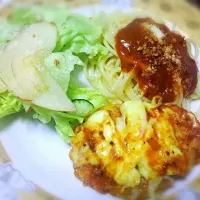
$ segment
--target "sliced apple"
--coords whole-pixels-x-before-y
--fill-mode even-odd
[[[13,56],[14,56],[14,51],[10,51],[9,53],[9,49],[14,46],[15,45],[9,44],[8,43],[7,49],[6,47],[0,57],[1,62],[0,63],[0,78],[4,84],[18,96],[22,97],[23,96],[23,92],[22,91],[19,87],[14,75],[13,72],[11,65]]]
[[[0,93],[2,93],[6,91],[7,89],[6,85],[3,83],[1,79],[0,80]]]
[[[34,104],[48,109],[60,111],[72,111],[72,109],[75,110],[73,103],[71,101],[66,95],[63,91],[63,90],[57,82],[51,77],[50,72],[49,74],[47,73],[45,78],[47,85],[48,83],[49,88],[46,92],[39,96],[31,102]],[[44,103],[45,101],[45,105]]]
[[[15,95],[24,100],[32,103],[39,106],[53,110],[64,111],[74,111],[75,108],[62,89],[46,70],[43,65],[45,57],[50,54],[56,45],[57,37],[57,28],[54,24],[42,22],[41,23],[37,23],[30,26],[17,35],[6,47],[0,57],[1,62],[0,65],[0,77],[10,90],[14,92]]]

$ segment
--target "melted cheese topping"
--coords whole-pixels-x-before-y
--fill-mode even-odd
[[[70,156],[74,163],[74,168],[88,165],[97,166],[101,169],[106,176],[112,179],[116,183],[124,187],[134,187],[139,185],[143,178],[149,181],[158,177],[169,175],[184,175],[196,161],[193,156],[186,154],[191,150],[190,146],[194,139],[200,139],[200,124],[192,114],[176,106],[163,106],[156,108],[147,108],[141,101],[137,101],[128,101],[121,105],[108,105],[95,113],[86,120],[85,124],[75,129],[77,135],[72,140],[72,148]],[[198,148],[193,145],[193,150]],[[198,154],[200,158],[200,153]]]

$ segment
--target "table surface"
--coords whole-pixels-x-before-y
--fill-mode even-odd
[[[142,8],[157,15],[174,22],[195,41],[199,44],[200,44],[200,33],[199,35],[200,29],[200,10],[196,7],[189,3],[184,0],[132,0],[132,5],[136,7]],[[87,5],[99,4],[102,0],[52,0],[52,1],[57,3],[61,3],[65,2],[66,3],[71,7],[79,7]],[[22,3],[36,3],[38,4],[44,2],[43,0],[13,0],[13,2]]]
[[[196,7],[189,3],[184,0],[174,0],[176,1],[170,0],[132,0],[132,5],[139,8],[145,9],[145,11],[148,11],[171,21],[175,22],[177,25],[179,27],[190,36],[193,40],[199,44],[200,44],[200,33],[199,35],[200,29],[200,10]],[[102,0],[52,0],[52,1],[57,3],[61,3],[65,2],[66,3],[71,7],[79,7],[89,5],[99,4]],[[39,4],[45,1],[41,0],[13,0],[13,2],[20,3],[35,3]],[[2,11],[0,14],[4,14],[9,10],[7,10],[3,13]]]
[[[176,1],[168,0],[134,0],[132,3],[133,6],[144,9],[147,11],[151,12],[166,19],[174,22],[195,41],[200,45],[200,13],[199,9],[193,6],[187,2],[183,0],[174,0]],[[52,2],[61,3],[65,2],[71,7],[79,7],[89,5],[99,4],[102,1],[98,0],[55,0]],[[56,199],[47,193],[43,191],[37,187],[35,195],[31,195],[23,193],[20,194],[21,198],[27,200],[42,200],[47,199],[49,200]],[[0,142],[0,163],[10,162],[10,160]],[[39,4],[45,1],[42,0],[13,0],[13,2],[18,3],[35,3]],[[10,12],[9,8],[0,11],[0,15],[8,16]]]

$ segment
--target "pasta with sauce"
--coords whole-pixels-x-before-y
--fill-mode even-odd
[[[139,15],[142,20],[140,20],[140,24],[133,28],[133,25],[137,23],[138,19],[132,14],[114,14],[105,19],[108,20],[102,25],[104,28],[102,44],[109,50],[108,55],[102,57],[100,56],[96,62],[91,61],[89,66],[85,70],[88,79],[93,86],[101,91],[104,95],[108,97],[111,102],[116,102],[137,99],[141,98],[146,101],[154,103],[157,105],[170,102],[176,103],[177,105],[184,106],[184,100],[189,98],[195,99],[199,98],[199,87],[197,83],[198,70],[195,61],[190,57],[192,49],[187,47],[187,43],[192,43],[191,40],[187,40],[179,34],[171,31],[164,25],[153,20]],[[137,48],[138,51],[131,51],[132,55],[128,56],[130,48]],[[143,32],[137,35],[138,28],[142,29]],[[142,42],[142,46],[135,42],[137,37],[138,42]],[[173,44],[173,38],[178,41]],[[147,57],[147,61],[144,62],[144,57]],[[121,49],[124,48],[123,52],[120,54]],[[131,33],[128,38],[127,33]],[[129,45],[129,47],[125,47],[125,45]],[[139,61],[139,64],[134,64]],[[160,53],[157,52],[161,49]],[[154,56],[153,53],[152,48],[154,51]]]

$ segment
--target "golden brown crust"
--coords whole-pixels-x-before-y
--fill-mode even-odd
[[[135,197],[134,200],[141,200],[145,199],[148,195],[149,182],[143,178],[138,186],[134,188],[128,187],[130,188],[126,188],[122,186],[117,184],[114,180],[107,175],[105,173],[101,168],[101,166],[96,166],[89,164],[87,165],[80,166],[74,168],[74,172],[75,176],[81,180],[85,186],[88,186],[99,192],[103,194],[109,193],[115,196],[122,198],[122,199],[131,200]],[[156,189],[155,189],[157,193],[160,193],[167,188],[168,188],[173,185],[171,180],[167,178],[163,178],[160,182],[156,187]]]
[[[171,157],[170,161],[165,163],[161,169],[159,169],[158,174],[161,176],[165,175],[168,169],[179,171],[178,175],[185,175],[195,164],[200,163],[200,150],[198,146],[200,143],[200,123],[192,113],[187,111],[186,110],[175,105],[163,105],[157,108],[156,108],[151,111],[151,115],[158,120],[162,120],[162,117],[167,117],[169,121],[173,128],[176,139],[179,143],[179,147],[184,156],[175,156]],[[160,156],[159,151],[162,147],[158,145],[158,137],[155,137],[148,141],[152,148],[148,153],[150,165],[154,168],[158,163],[162,156]],[[172,152],[166,151],[166,155],[174,154],[173,150]],[[170,111],[168,115],[166,115],[166,111]]]
[[[84,184],[85,185],[89,186],[98,191],[101,193],[107,193],[113,191],[113,189],[116,189],[121,187],[114,181],[114,180],[107,176],[103,170],[102,171],[101,166],[96,166],[89,164],[88,165],[84,165],[79,167],[75,167],[75,171],[74,172],[76,177],[78,177]]]
[[[181,150],[183,151],[186,156],[189,163],[190,163],[190,167],[195,165],[196,164],[200,163],[200,150],[199,146],[200,142],[200,123],[197,119],[194,114],[185,110],[174,105],[170,107],[176,114],[175,116],[173,115],[170,116],[169,120],[173,125],[176,132],[176,137],[179,142]]]
[[[148,110],[147,115],[148,121],[154,120],[152,127],[154,131],[153,136],[143,141],[143,149],[146,145],[150,145],[146,152],[147,163],[156,174],[157,177],[163,177],[167,175],[172,175],[178,177],[186,175],[194,165],[200,163],[200,150],[198,146],[200,143],[200,124],[193,114],[175,105],[164,105]],[[107,170],[106,166],[102,163],[103,161],[97,156],[99,149],[99,145],[102,145],[101,141],[107,141],[103,133],[103,124],[92,124],[92,129],[88,124],[88,127],[83,125],[74,130],[78,135],[72,139],[72,149],[70,153],[70,157],[74,163],[75,175],[86,185],[91,187],[101,193],[110,193],[113,195],[122,197],[126,199],[130,199],[136,191],[137,194],[135,199],[144,199],[148,193],[149,181],[142,177],[139,184],[135,187],[126,187],[122,184],[118,184],[112,175]],[[160,125],[163,120],[165,120],[169,122],[173,128],[173,132],[176,139],[169,141],[175,142],[179,149],[183,153],[176,153],[172,150],[164,149],[159,138]],[[113,170],[116,170],[115,165],[118,163],[126,163],[126,170],[128,170],[128,166],[131,162],[125,162],[129,158],[123,155],[121,156],[116,152],[115,145],[115,141],[110,141],[109,146],[110,144],[109,158],[113,164]],[[108,105],[101,109],[107,110],[113,121],[122,116],[119,105],[110,106]],[[172,184],[171,180],[161,178],[160,183],[159,180],[155,189],[157,192],[161,192]],[[134,153],[126,145],[126,143],[131,144],[131,133],[126,136],[123,141],[117,136],[120,141],[121,150],[125,152]],[[165,134],[169,137],[169,132],[161,132],[161,134]],[[90,150],[90,154],[85,154],[88,148]],[[91,160],[94,155],[95,160]],[[75,159],[75,153],[78,158]]]

